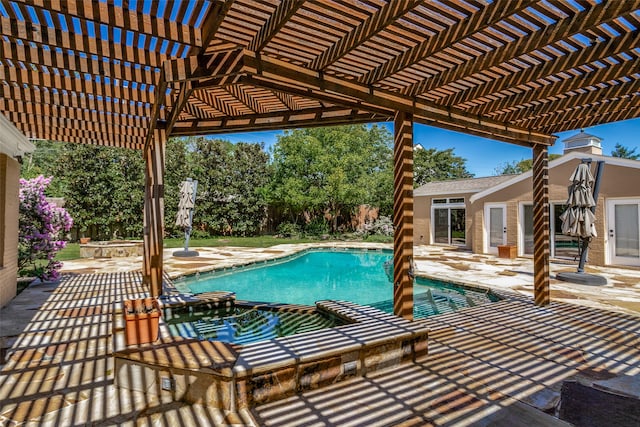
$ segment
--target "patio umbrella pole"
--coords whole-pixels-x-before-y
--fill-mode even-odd
[[[598,161],[597,165],[595,181],[594,182],[593,197],[595,201],[597,201],[600,187],[601,179],[604,167],[604,161]],[[577,273],[584,273],[584,266],[586,262],[589,247],[590,239],[582,239],[582,247]],[[593,206],[589,209],[595,214],[596,206]]]
[[[579,241],[580,257],[577,272],[559,272],[556,276],[557,280],[585,285],[604,285],[608,282],[604,277],[583,272],[588,254],[590,241],[596,236],[594,221],[602,174],[604,169],[604,161],[598,161],[595,178],[590,174],[591,159],[583,159],[581,163],[571,177],[572,184],[569,188],[569,197],[567,201],[567,211],[561,216],[562,222],[563,234],[577,237]]]

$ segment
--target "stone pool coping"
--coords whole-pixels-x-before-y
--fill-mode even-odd
[[[423,325],[405,320],[373,308],[342,301],[321,301],[316,304],[317,310],[348,320],[351,324],[288,336],[241,346],[213,341],[202,341],[171,336],[167,323],[160,319],[160,337],[156,343],[137,346],[126,346],[121,302],[114,302],[113,337],[116,384],[120,387],[156,395],[165,400],[207,404],[225,410],[233,411],[280,399],[298,393],[408,362],[413,362],[427,354],[427,340],[429,329]],[[183,296],[173,296],[169,299],[177,304],[185,302]]]

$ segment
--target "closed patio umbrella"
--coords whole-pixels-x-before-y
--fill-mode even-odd
[[[604,161],[598,161],[597,171],[595,180],[591,172],[591,159],[583,159],[569,178],[571,183],[568,189],[567,209],[560,217],[562,223],[561,228],[562,234],[578,238],[580,242],[580,258],[577,273],[559,273],[556,277],[561,280],[584,284],[606,284],[606,279],[601,277],[584,273],[584,266],[587,257],[589,242],[597,236],[595,225],[595,211],[600,179],[604,166]]]
[[[195,205],[194,188],[193,181],[189,180],[182,182],[180,188],[180,195],[176,222],[176,226],[183,228],[191,227],[191,214]]]
[[[593,190],[594,178],[587,163],[580,163],[570,178],[571,184],[568,189],[567,210],[561,215],[562,225],[562,233],[566,235],[585,239],[589,239],[597,236],[594,223],[595,221],[595,215],[592,210],[596,205],[593,195]]]
[[[197,187],[197,180],[193,180],[188,178],[180,184],[180,195],[176,220],[176,225],[184,230],[185,236],[185,247],[183,251],[177,251],[173,253],[174,256],[185,257],[197,256],[200,254],[195,251],[189,251],[188,247],[190,235],[192,229],[193,211],[195,206],[195,202]]]

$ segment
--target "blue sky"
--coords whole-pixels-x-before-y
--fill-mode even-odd
[[[496,167],[507,162],[518,161],[525,158],[530,158],[532,153],[531,149],[514,145],[449,131],[424,125],[416,124],[414,128],[414,135],[415,143],[419,143],[426,148],[436,148],[440,150],[449,148],[453,148],[456,155],[467,158],[467,169],[477,177],[494,175]],[[602,138],[603,154],[609,155],[617,142],[629,148],[636,148],[636,152],[640,154],[640,119],[629,120],[586,128],[584,131]],[[233,142],[263,142],[267,149],[277,142],[277,135],[283,134],[282,130],[221,135],[220,139],[227,139]],[[555,145],[550,148],[549,153],[562,154],[563,147],[562,140],[578,132],[579,130],[559,133]],[[392,133],[392,123],[381,123],[387,127]]]

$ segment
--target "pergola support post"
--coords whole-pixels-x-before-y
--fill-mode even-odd
[[[153,129],[154,136],[144,151],[145,165],[144,227],[143,282],[148,288],[152,297],[159,297],[162,293],[163,269],[163,244],[164,222],[164,176],[165,162],[166,132],[161,129]]]
[[[550,239],[549,200],[548,191],[548,150],[547,146],[536,144],[533,148],[533,168],[532,172],[533,192],[533,222],[534,254],[533,258],[534,268],[534,300],[536,305],[540,306],[544,306],[550,303],[549,275]]]
[[[413,320],[413,274],[412,270],[413,254],[413,114],[399,111],[395,113],[394,130],[394,189],[393,222],[395,227],[394,236],[393,278],[394,282],[394,314],[409,320]]]

